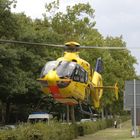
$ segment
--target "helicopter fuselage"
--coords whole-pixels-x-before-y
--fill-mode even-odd
[[[45,66],[42,71],[41,76],[39,81],[41,82],[42,86],[42,91],[46,94],[51,94],[55,100],[61,103],[70,104],[77,104],[85,99],[86,92],[86,88],[87,88],[92,78],[92,70],[89,63],[79,57],[78,52],[65,52],[64,56],[59,58],[55,61],[49,61]]]

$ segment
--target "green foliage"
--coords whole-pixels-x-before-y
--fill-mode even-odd
[[[0,0],[0,38],[11,38],[14,36],[12,35],[17,36],[17,31],[16,33],[17,29],[17,25],[16,20],[11,12],[10,13],[11,5],[15,6],[13,5],[15,5],[15,0],[10,0],[12,1],[6,0]]]
[[[85,122],[80,124],[79,126],[83,128],[84,135],[85,134],[91,134],[97,132],[99,130],[105,129],[105,128],[113,126],[113,120],[99,120],[96,122]]]
[[[78,124],[65,124],[52,121],[47,124],[43,123],[29,124],[30,123],[20,124],[16,129],[10,130],[4,130],[0,131],[0,140],[39,140],[63,140],[71,140],[75,138],[80,135],[81,136],[89,134],[92,134],[100,130],[113,126],[114,119],[110,119],[106,120],[99,120],[95,122],[85,122]],[[128,118],[128,116],[123,116],[119,118],[118,119],[118,124],[121,119],[121,124],[124,120],[125,122]]]
[[[79,41],[83,39],[86,34],[88,33],[88,29],[92,29],[93,28],[95,24],[94,17],[94,11],[89,4],[90,3],[84,4],[80,3],[73,6],[72,7],[68,6],[67,5],[66,12],[64,13],[57,11],[59,7],[59,2],[53,2],[46,6],[47,12],[45,15],[45,20],[50,21],[50,27],[52,30],[53,31],[59,34],[63,35],[64,41],[73,40]],[[49,15],[51,16],[46,16]]]
[[[41,140],[63,140],[71,140],[75,138],[79,135],[80,135],[81,131],[80,127],[83,128],[83,132],[81,133],[88,134],[95,133],[96,131],[104,129],[108,127],[111,127],[113,123],[112,124],[112,120],[105,120],[101,121],[102,120],[95,122],[87,122],[79,124],[70,124],[72,125],[66,124],[61,124],[57,122],[51,122],[48,124],[41,123],[31,124],[23,124],[19,125],[16,129],[12,130],[0,131],[0,140],[9,140],[7,139],[16,140],[36,140],[34,139]]]
[[[71,140],[75,138],[74,126],[72,125],[65,124],[61,124],[56,122],[50,122],[48,126],[48,124],[39,123],[35,124],[27,124],[19,125],[16,129],[16,130],[3,131],[2,133],[0,130],[0,140],[7,140],[8,138],[9,137],[14,138],[16,140],[36,140],[34,139],[41,140],[63,140]]]

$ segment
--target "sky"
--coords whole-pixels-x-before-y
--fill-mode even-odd
[[[128,48],[138,47],[140,48],[140,4],[140,0],[60,0],[60,6],[63,11],[64,11],[66,6],[69,5],[73,5],[77,3],[84,3],[89,2],[91,6],[95,9],[95,16],[96,26],[95,26],[98,30],[104,37],[108,36],[112,36],[114,37],[122,35],[123,39],[126,43]],[[15,9],[12,9],[13,12],[23,12],[28,16],[29,16],[33,18],[42,18],[42,14],[45,13],[45,3],[48,3],[54,0],[17,0],[17,5]],[[140,50],[132,50],[130,49],[133,56],[137,58],[139,64],[135,66],[136,68],[137,73],[140,74]]]

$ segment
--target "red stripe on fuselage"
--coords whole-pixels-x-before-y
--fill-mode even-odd
[[[50,91],[52,94],[54,98],[63,98],[60,94],[60,92],[58,86],[54,85],[56,86],[49,86]]]
[[[58,99],[66,99],[60,95],[60,92],[58,86],[54,85],[56,86],[49,86],[49,89],[51,93],[53,96],[53,98],[57,100]],[[72,106],[77,104],[78,103],[71,102],[67,102],[63,104],[71,105]]]

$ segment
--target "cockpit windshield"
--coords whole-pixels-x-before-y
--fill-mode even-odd
[[[42,77],[47,74],[50,70],[52,70],[57,66],[58,62],[56,61],[49,61],[49,63],[48,61],[44,67],[43,67],[40,77]]]
[[[58,76],[63,78],[64,77],[71,77],[73,73],[73,71],[74,71],[76,67],[76,63],[74,62],[61,61],[56,68],[56,69]]]
[[[57,70],[56,71],[58,75],[58,76],[62,78],[63,77],[71,77],[71,76],[73,72],[76,67],[76,63],[75,62],[61,61],[58,63],[58,61],[49,61],[49,63],[48,61],[42,70],[40,77],[42,77],[48,73],[49,71],[55,69],[53,70]]]
[[[55,70],[56,71],[58,76],[61,78],[68,78],[73,79],[73,80],[78,82],[87,83],[88,79],[88,75],[86,71],[79,65],[75,62],[62,61],[58,62],[60,61],[50,61],[47,63],[46,64],[42,70],[41,75],[40,77],[42,78],[44,76],[51,70]]]

